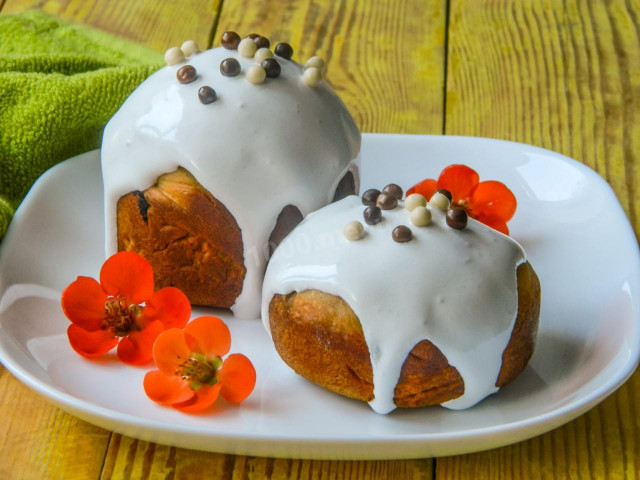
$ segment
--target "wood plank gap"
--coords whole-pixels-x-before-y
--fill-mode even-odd
[[[98,478],[99,479],[103,478],[104,476],[104,470],[109,450],[109,445],[111,444],[111,440],[113,435],[113,431],[112,430],[109,434],[108,438],[106,443],[107,447],[105,450],[104,454],[100,468],[100,474]]]
[[[446,134],[447,100],[447,84],[448,68],[449,38],[450,16],[450,5],[452,0],[447,0],[445,8],[445,27],[444,50],[444,60],[443,83],[443,91],[442,100],[443,104],[442,117],[442,135]],[[433,467],[434,471],[434,479],[435,477],[435,458]]]
[[[219,0],[219,4],[215,15],[213,21],[211,29],[209,33],[207,44],[207,48],[209,49],[213,48],[213,43],[217,33],[217,29],[219,25],[219,23],[224,5],[224,0]]]

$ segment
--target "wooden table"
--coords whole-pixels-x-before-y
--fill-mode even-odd
[[[605,178],[615,190],[637,234],[640,220],[640,0],[212,0],[0,0],[1,13],[14,13],[35,7],[78,23],[95,26],[162,51],[192,37],[202,46],[218,45],[221,31],[261,32],[274,38],[290,40],[299,59],[318,54],[328,60],[328,78],[336,87],[364,132],[381,132],[474,135],[519,141],[555,150],[584,162]],[[623,387],[597,407],[573,422],[537,438],[492,451],[446,458],[399,461],[311,461],[246,457],[192,451],[144,442],[97,428],[57,409],[14,379],[0,366],[0,479],[32,478],[81,479],[141,478],[166,479],[226,478],[352,478],[446,479],[461,478],[640,478],[640,375],[638,371]]]

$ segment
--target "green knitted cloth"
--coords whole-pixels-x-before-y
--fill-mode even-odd
[[[3,237],[15,210],[35,180],[46,170],[57,163],[73,156],[99,147],[104,126],[135,87],[164,63],[161,54],[105,33],[88,28],[72,25],[38,11],[32,11],[13,16],[0,16],[0,239]]]

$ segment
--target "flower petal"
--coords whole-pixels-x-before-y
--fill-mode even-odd
[[[458,164],[454,164],[444,168],[438,179],[437,185],[438,189],[446,189],[451,193],[453,198],[452,203],[459,204],[460,201],[468,201],[474,189],[479,183],[479,174],[465,165]]]
[[[432,179],[426,179],[421,182],[408,189],[406,193],[407,197],[413,193],[417,193],[423,195],[428,201],[438,188],[436,180]]]
[[[493,223],[500,221],[505,223],[513,217],[517,207],[517,201],[515,196],[503,183],[496,181],[483,181],[477,186],[472,195],[469,202],[469,214],[475,218],[485,217],[493,219]]]
[[[246,399],[253,390],[256,382],[256,372],[250,360],[245,356],[241,354],[232,354],[224,361],[223,365],[217,374],[217,378],[222,385],[221,394],[228,402],[238,403]]]
[[[172,287],[166,287],[156,292],[146,301],[146,305],[143,309],[143,314],[146,321],[153,321],[157,320],[163,323],[165,329],[172,328],[183,328],[189,320],[191,312],[191,306],[189,300],[179,289]]]
[[[194,397],[195,393],[190,387],[188,382],[175,375],[166,375],[158,370],[154,370],[147,373],[144,378],[143,384],[145,392],[150,399],[157,403],[165,405],[169,405],[180,402],[184,402]]]
[[[173,328],[163,331],[157,338],[153,347],[153,358],[159,370],[168,375],[173,375],[179,366],[191,356],[191,350],[186,342],[183,330],[177,328]]]
[[[63,292],[61,298],[62,307],[63,311],[69,320],[80,327],[91,332],[101,329],[103,319],[105,315],[105,303],[107,296],[101,286],[94,278],[79,276],[76,280],[69,285]]]
[[[191,350],[203,354],[209,358],[226,355],[229,351],[231,343],[231,338],[229,330],[224,322],[220,318],[211,316],[202,316],[191,321],[184,329],[185,334],[185,338]]]
[[[101,356],[111,350],[118,344],[118,340],[112,331],[104,330],[88,331],[72,323],[67,330],[68,338],[71,346],[75,351],[81,355],[89,358]]]
[[[100,282],[105,291],[110,295],[115,296],[124,296],[130,304],[138,304],[144,302],[152,296],[154,290],[153,273],[152,268],[148,261],[136,253],[124,251],[116,254],[107,259],[102,268],[100,274]]]
[[[186,413],[194,413],[205,409],[211,406],[217,399],[219,395],[221,387],[220,383],[213,386],[203,386],[194,391],[195,395],[190,399],[184,402],[176,403],[172,405],[176,409]]]
[[[160,321],[155,321],[148,324],[145,328],[140,331],[132,331],[128,336],[123,338],[118,345],[117,353],[120,360],[127,364],[138,365],[144,364],[150,362],[152,358],[153,345],[158,336],[164,331],[164,327]]]

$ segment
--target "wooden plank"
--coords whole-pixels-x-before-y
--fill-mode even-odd
[[[332,1],[254,0],[235,1],[225,0],[213,45],[218,45],[221,32],[232,29],[243,35],[254,32],[268,36],[273,42],[287,41],[294,47],[294,59],[302,62],[316,53],[327,61],[327,77],[345,102],[363,131],[415,133],[442,133],[444,78],[445,0],[430,2],[426,8],[423,2],[412,0],[394,2],[393,7],[383,2]],[[431,479],[433,464],[431,460],[396,462],[334,462],[285,460],[211,454],[156,445],[114,435],[110,444],[102,478],[199,478],[203,471],[212,472],[211,478],[336,478],[365,479],[376,478]]]
[[[14,378],[4,367],[0,366],[0,416],[1,420],[0,435],[0,479],[30,479],[61,478],[73,480],[95,479],[99,476],[111,433],[82,421],[54,407]]]
[[[450,13],[446,133],[494,137],[531,143],[572,156],[598,171],[614,188],[638,235],[640,168],[640,77],[640,1],[569,0],[562,2],[543,0],[452,0]],[[438,459],[436,477],[440,479],[493,478],[531,479],[536,478],[639,478],[640,471],[640,372],[636,372],[622,388],[599,406],[565,426],[528,441],[483,453]]]
[[[345,479],[377,479],[382,478],[404,480],[414,479],[427,480],[431,478],[432,466],[430,460],[353,462],[347,461],[311,461],[238,456],[192,451],[145,442],[114,434],[109,449],[101,479],[134,479],[143,480],[150,479],[195,480],[203,478],[220,479],[278,479],[336,478]]]
[[[219,45],[220,34],[226,30],[235,30],[241,35],[256,32],[269,37],[273,44],[283,41],[290,43],[294,50],[294,59],[302,63],[317,53],[327,61],[327,78],[339,94],[355,118],[361,130],[370,132],[425,133],[442,133],[445,20],[446,0],[425,2],[410,0],[387,2],[365,2],[353,0],[277,0],[227,0],[224,4],[213,45]]]
[[[78,24],[89,25],[134,41],[163,52],[170,46],[181,45],[186,39],[193,39],[203,47],[210,45],[210,37],[220,9],[221,0],[197,0],[165,1],[159,2],[152,0],[4,0],[3,14],[17,13],[36,8]]]

